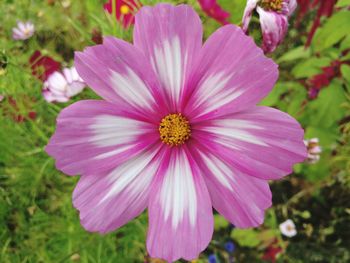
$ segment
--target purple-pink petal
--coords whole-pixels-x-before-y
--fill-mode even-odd
[[[263,107],[253,107],[253,108],[217,119],[196,124],[193,128],[193,135],[194,141],[191,149],[204,174],[212,200],[214,208],[222,214],[235,225],[239,227],[249,227],[262,224],[264,216],[264,210],[271,205],[271,195],[268,185],[268,179],[278,179],[292,172],[292,168],[295,163],[304,161],[307,156],[306,148],[303,142],[304,132],[298,123],[290,116],[273,108]]]
[[[160,164],[159,151],[161,146],[159,145],[144,151],[122,163],[115,168],[103,173],[92,173],[81,177],[73,193],[73,206],[79,210],[81,222],[85,229],[92,232],[106,233],[115,230],[140,214],[147,207],[151,188],[150,186]]]
[[[256,104],[270,92],[278,77],[278,69],[276,64],[265,56],[260,48],[257,47],[252,39],[244,34],[242,30],[238,27],[233,25],[227,25],[222,27],[212,34],[206,42],[200,52],[200,56],[198,62],[192,72],[192,77],[189,83],[186,95],[187,103],[184,114],[190,118],[192,123],[210,118],[214,118],[243,110]]]
[[[114,103],[123,107],[125,111],[134,112],[145,118],[150,119],[156,122],[165,114],[167,109],[162,102],[161,92],[159,90],[160,85],[153,71],[149,62],[143,54],[134,46],[122,40],[111,37],[106,37],[103,44],[87,48],[82,52],[76,52],[75,59],[75,65],[78,72],[82,78],[96,93],[109,102]]]
[[[286,15],[290,16],[292,15],[297,7],[297,0],[289,0],[288,5],[288,14]]]
[[[56,131],[49,143],[46,147],[46,151],[56,160],[56,167],[65,173],[71,175],[94,173],[98,174],[114,168],[145,149],[159,140],[159,136],[157,132],[157,127],[150,123],[144,121],[134,114],[130,113],[126,113],[117,105],[102,101],[89,100],[75,103],[63,110],[58,117]]]
[[[252,16],[253,12],[255,9],[259,0],[247,0],[247,3],[244,12],[242,22],[242,28],[244,32],[246,32],[248,31],[248,27]]]
[[[278,179],[292,172],[292,168],[295,163],[302,162],[306,157],[307,153],[306,148],[303,142],[304,132],[296,120],[287,114],[273,108],[256,106],[238,113],[231,114],[222,118],[208,121],[204,121],[193,126],[193,136],[196,140],[209,147],[209,151],[213,152],[215,156],[219,156],[226,162],[248,176],[253,176],[264,180]]]
[[[260,21],[263,37],[263,43],[262,47],[264,52],[268,53],[273,52],[276,48],[283,40],[287,32],[288,28],[288,19],[286,15],[270,11],[265,11],[263,8],[257,7],[257,11],[260,17]]]
[[[157,74],[162,86],[162,89],[165,94],[166,102],[169,106],[171,112],[181,112],[181,107],[182,95],[187,84],[190,72],[202,46],[202,27],[200,18],[194,10],[189,5],[180,5],[175,7],[169,4],[159,4],[154,7],[142,7],[135,17],[134,41],[134,45],[142,51],[147,58],[149,58],[154,70]]]
[[[205,181],[209,191],[213,207],[228,220],[237,227],[242,228],[254,227],[263,223],[265,210],[271,206],[272,202],[272,196],[269,188],[268,181],[249,176],[236,169],[216,156],[210,151],[203,149],[197,145],[197,147],[193,148],[195,158],[205,176]]]
[[[180,148],[168,148],[168,154],[162,159],[162,166],[158,173],[152,186],[152,193],[150,197],[149,210],[149,228],[147,242],[147,247],[149,254],[153,257],[165,259],[169,262],[173,262],[181,258],[188,260],[192,260],[198,258],[200,252],[204,250],[210,242],[213,231],[213,219],[211,202],[207,187],[195,162],[184,146]]]

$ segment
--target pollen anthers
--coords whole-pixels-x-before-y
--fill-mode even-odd
[[[130,12],[130,7],[126,5],[122,5],[120,8],[120,13],[124,15],[131,13]]]
[[[176,113],[174,114],[170,114],[166,116],[162,119],[160,123],[159,128],[160,137],[162,141],[163,142],[171,146],[176,146],[184,144],[190,137],[191,135],[191,130],[189,122],[181,113]]]
[[[273,11],[277,11],[277,12],[281,11],[283,6],[283,1],[285,0],[261,0],[259,5],[265,9],[266,10]]]

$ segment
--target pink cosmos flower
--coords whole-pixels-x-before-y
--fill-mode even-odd
[[[43,90],[43,95],[46,101],[51,102],[57,101],[58,102],[65,102],[69,101],[70,97],[74,96],[82,91],[86,85],[79,75],[74,66],[71,68],[67,68],[63,69],[63,73],[57,71],[50,75],[44,83]]]
[[[209,16],[216,20],[220,23],[223,24],[227,24],[229,23],[228,20],[230,16],[230,13],[224,10],[217,2],[217,0],[198,0],[199,3],[203,11]]]
[[[0,103],[5,97],[4,96],[0,94]]]
[[[79,211],[82,225],[89,231],[104,233],[115,230],[137,216],[148,207],[149,221],[147,248],[151,257],[174,261],[180,258],[191,260],[197,258],[200,252],[206,248],[211,239],[213,231],[212,206],[237,227],[245,228],[260,225],[264,219],[264,210],[271,206],[271,193],[268,180],[281,178],[292,171],[293,164],[303,161],[307,155],[303,139],[303,130],[295,119],[276,109],[255,105],[271,91],[278,77],[278,67],[272,60],[265,57],[262,51],[239,27],[228,25],[221,27],[202,46],[202,25],[199,17],[189,5],[158,4],[154,7],[143,7],[136,15],[133,45],[113,37],[104,37],[104,44],[86,48],[84,52],[76,52],[75,65],[80,76],[103,100],[88,100],[78,102],[61,111],[57,121],[57,129],[46,148],[47,152],[56,159],[56,167],[68,175],[82,175],[73,193],[73,204]]]
[[[110,0],[104,5],[104,9],[110,13],[111,15],[113,12],[113,1],[115,1],[116,7],[116,19],[120,22],[121,22],[124,28],[128,28],[130,25],[134,24],[134,16],[137,11],[141,6],[141,3],[137,0]]]
[[[17,23],[17,27],[13,28],[12,30],[13,34],[12,36],[14,40],[24,40],[28,39],[34,34],[35,30],[34,25],[30,22],[24,22],[18,21]]]
[[[296,0],[247,0],[247,4],[243,16],[242,27],[245,32],[247,32],[249,24],[252,14],[255,9],[259,14],[260,18],[260,22],[263,35],[263,43],[262,47],[265,53],[273,52],[278,45],[282,42],[287,32],[288,26],[288,19],[297,7],[297,3]]]

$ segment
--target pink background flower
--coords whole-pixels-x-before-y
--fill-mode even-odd
[[[135,18],[134,19],[135,14],[140,7],[141,7],[141,3],[137,0],[110,0],[104,5],[104,9],[110,13],[111,15],[113,12],[112,8],[113,6],[113,1],[117,2],[116,3],[116,16],[117,20],[121,22],[124,28],[128,28],[130,25],[134,24]]]
[[[263,42],[262,47],[264,52],[268,53],[273,52],[276,48],[283,40],[287,32],[288,28],[288,19],[292,14],[296,8],[297,4],[296,0],[286,0],[280,1],[276,0],[270,1],[265,0],[261,1],[255,0],[247,0],[247,4],[244,13],[242,23],[242,27],[245,32],[247,32],[251,17],[255,9],[259,13],[261,28],[263,36]],[[282,3],[280,5],[276,4],[280,2]],[[274,6],[272,9],[269,5]]]
[[[229,21],[230,13],[224,10],[217,2],[217,0],[198,0],[199,3],[204,12],[209,16],[216,20],[220,23],[222,24],[226,24],[230,22]]]
[[[28,39],[34,35],[35,29],[34,24],[30,22],[25,22],[19,21],[16,27],[12,29],[13,34],[12,36],[14,40],[24,40]]]
[[[50,75],[47,80],[44,84],[43,91],[43,95],[46,101],[51,102],[57,101],[58,102],[65,102],[69,101],[70,97],[75,96],[83,90],[86,85],[80,77],[74,67],[68,68],[63,69],[63,73],[57,71]]]

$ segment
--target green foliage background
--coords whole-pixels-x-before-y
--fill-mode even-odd
[[[68,1],[18,0],[1,0],[0,5],[0,15],[2,22],[0,26],[0,93],[16,100],[17,108],[12,107],[8,98],[0,103],[0,262],[143,262],[146,254],[145,243],[147,228],[147,217],[146,213],[115,232],[103,236],[86,232],[80,225],[78,215],[71,203],[71,195],[78,178],[65,176],[55,169],[54,162],[43,150],[55,128],[55,118],[62,108],[78,100],[97,97],[92,91],[87,89],[67,104],[49,104],[41,96],[42,83],[32,76],[28,63],[29,57],[37,49],[68,66],[72,64],[74,50],[81,50],[88,45],[92,45],[91,34],[93,28],[98,28],[106,35],[113,35],[131,41],[131,30],[125,32],[110,16],[105,14],[102,7],[104,1],[92,0],[73,0],[67,9],[62,4]],[[349,100],[350,78],[350,64],[342,64],[340,75],[321,91],[317,99],[309,100],[303,82],[320,72],[334,60],[349,61],[350,53],[343,52],[350,49],[350,13],[347,8],[349,1],[338,1],[338,9],[332,17],[323,20],[309,49],[303,48],[316,11],[311,9],[297,29],[292,19],[288,37],[272,56],[280,64],[280,78],[272,93],[261,104],[280,108],[298,119],[306,131],[306,138],[319,137],[323,151],[320,162],[313,164],[296,164],[293,174],[280,181],[271,183],[274,205],[267,213],[265,223],[260,228],[244,230],[232,229],[222,217],[215,215],[215,232],[213,240],[209,247],[200,257],[199,262],[206,262],[209,253],[216,253],[221,262],[228,262],[229,255],[223,249],[224,241],[233,240],[237,246],[233,256],[237,262],[263,262],[262,257],[267,247],[276,242],[283,250],[277,262],[350,262],[350,207],[349,175],[350,169],[350,105]],[[36,25],[36,33],[32,39],[24,42],[11,40],[11,30],[18,20],[30,20]],[[245,4],[245,0],[218,0],[223,7],[232,13],[231,21],[239,25]],[[206,38],[220,25],[203,14],[195,0],[187,1],[174,0],[166,2],[191,4],[201,13]],[[281,236],[277,226],[288,218],[294,219],[299,234],[291,240]],[[254,17],[251,34],[259,44],[261,40],[258,19]],[[20,114],[27,117],[30,111],[35,111],[37,116],[34,120],[28,118],[22,123],[15,122],[11,116]],[[155,4],[157,0],[144,0],[142,4]]]

